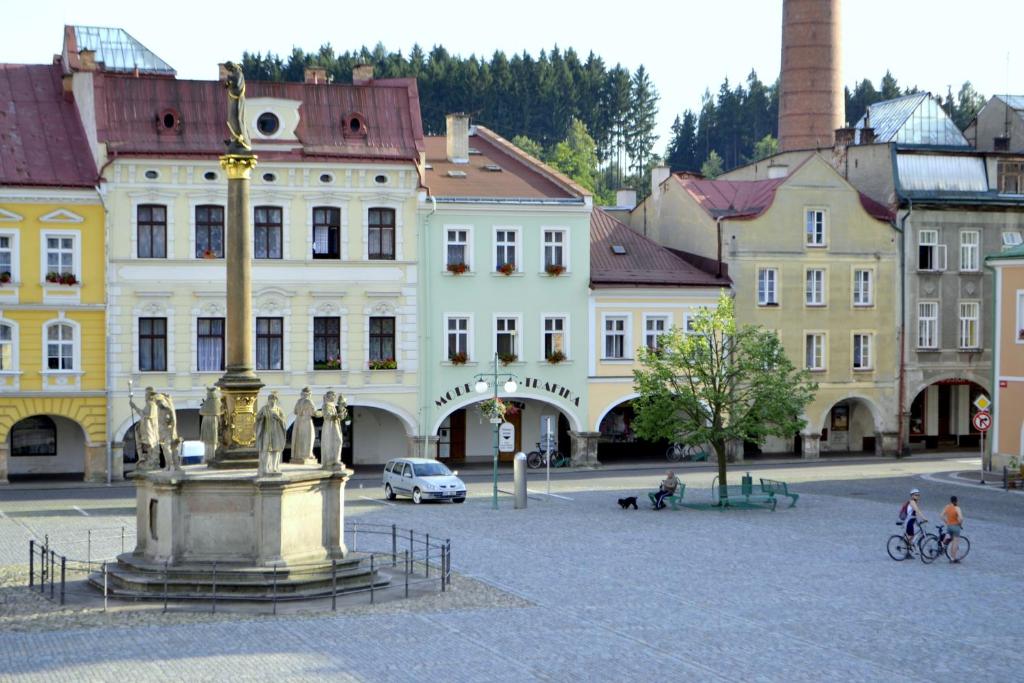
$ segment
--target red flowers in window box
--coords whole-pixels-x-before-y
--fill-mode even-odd
[[[448,263],[447,266],[447,271],[455,275],[460,275],[465,273],[469,271],[469,266],[465,263]]]
[[[566,357],[564,353],[560,351],[555,351],[548,355],[546,360],[550,364],[557,364],[562,362],[566,360]]]
[[[459,353],[452,354],[449,359],[453,365],[462,365],[468,362],[469,359],[467,354],[463,352],[457,352]]]
[[[337,358],[333,357],[329,357],[326,361],[314,363],[314,370],[332,370],[341,369],[341,361],[340,357]]]
[[[384,359],[368,360],[368,368],[371,370],[380,370],[397,369],[397,361],[393,358],[388,358]]]
[[[514,263],[509,262],[498,266],[497,271],[506,276],[509,276],[516,271],[516,267]]]
[[[0,272],[0,285],[5,284],[11,282],[12,277],[10,272]]]
[[[79,284],[79,282],[74,274],[69,273],[48,272],[45,279],[49,283],[70,286]]]
[[[504,365],[508,365],[517,361],[518,359],[517,355],[513,353],[509,353],[505,354],[499,354],[499,358],[500,362]]]
[[[213,259],[218,258],[216,253],[210,249],[204,249],[202,256],[205,259]]]
[[[548,264],[545,269],[545,270],[549,276],[556,277],[564,273],[566,269],[564,265],[558,264]]]

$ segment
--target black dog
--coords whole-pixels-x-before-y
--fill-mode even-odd
[[[618,499],[618,503],[623,510],[628,509],[631,505],[633,509],[638,509],[637,504],[637,497],[627,497],[625,498]]]

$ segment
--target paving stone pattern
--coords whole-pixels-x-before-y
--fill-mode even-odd
[[[497,513],[484,498],[472,498],[463,505],[360,505],[349,510],[349,519],[421,529],[452,540],[454,570],[489,583],[497,593],[519,599],[426,608],[409,601],[401,611],[251,619],[237,618],[174,623],[171,615],[132,627],[111,625],[0,633],[0,680],[243,680],[328,678],[343,681],[559,681],[722,680],[769,681],[1016,680],[1024,668],[1017,608],[1024,528],[1001,521],[970,520],[971,554],[961,565],[890,561],[884,549],[899,505],[823,494],[804,495],[795,509],[732,511],[619,510],[614,492],[572,493],[572,500],[531,500],[528,510],[514,511],[507,497]],[[954,628],[961,636],[957,644],[949,640]]]

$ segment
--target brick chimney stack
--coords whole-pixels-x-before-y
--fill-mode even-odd
[[[783,0],[783,24],[779,111],[779,133],[780,151],[832,147],[835,130],[841,128],[845,119],[845,104],[842,77],[841,44],[841,0]]]
[[[370,83],[373,79],[374,73],[374,66],[371,64],[358,64],[353,67],[352,76],[352,81],[354,85],[362,85]]]
[[[446,157],[452,164],[469,164],[469,115],[462,113],[451,113],[446,115]]]
[[[324,84],[328,83],[327,69],[324,67],[315,66],[313,67],[306,67],[304,71],[304,82],[307,84]]]

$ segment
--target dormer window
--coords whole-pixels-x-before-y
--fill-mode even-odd
[[[180,133],[181,119],[180,113],[174,109],[170,108],[162,111],[156,116],[157,131],[162,134],[167,133]]]
[[[343,124],[343,134],[347,137],[365,137],[367,133],[367,129],[365,119],[362,114],[355,112],[344,119]]]
[[[261,135],[269,137],[275,135],[280,129],[280,120],[277,115],[271,112],[264,112],[257,117],[256,126],[258,131]]]

